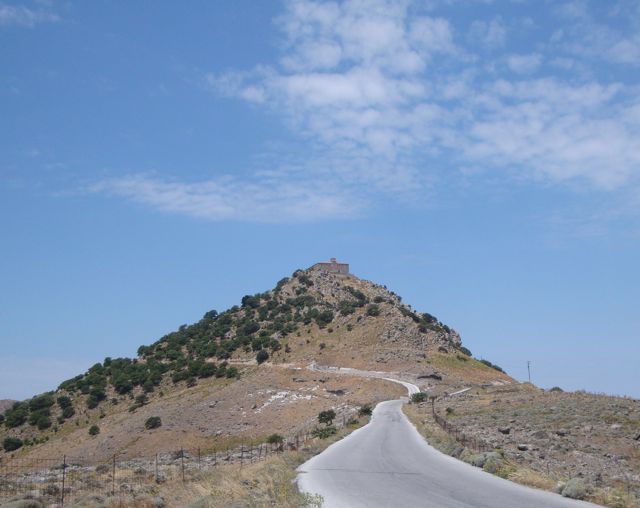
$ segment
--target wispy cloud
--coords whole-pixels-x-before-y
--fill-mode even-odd
[[[555,47],[568,47],[572,34],[557,31],[550,41],[533,42],[529,52],[514,54],[505,51],[509,21],[496,17],[456,28],[454,21],[420,9],[416,3],[380,0],[332,2],[291,0],[275,23],[284,37],[278,62],[203,76],[205,85],[218,94],[243,100],[280,118],[295,133],[309,155],[293,168],[282,168],[275,159],[268,179],[259,174],[243,179],[227,177],[197,184],[163,182],[138,175],[102,183],[95,188],[163,209],[211,219],[274,220],[284,217],[307,220],[358,215],[381,198],[406,201],[408,196],[419,194],[439,179],[451,179],[470,167],[502,175],[505,181],[514,178],[554,183],[580,184],[604,192],[639,183],[640,94],[623,79],[598,79],[596,72],[582,72],[580,76],[563,77],[567,66],[585,68],[586,62],[575,63],[569,51],[553,53]],[[634,62],[633,43],[618,36],[618,61]],[[585,23],[584,3],[567,4],[564,14]]]
[[[56,22],[60,20],[59,16],[50,10],[42,8],[33,9],[22,5],[10,5],[0,1],[0,26],[17,26],[31,28],[39,24]]]
[[[217,221],[232,220],[263,222],[294,222],[338,218],[353,218],[364,205],[345,193],[333,190],[327,191],[315,182],[300,183],[287,181],[283,179],[272,180],[265,178],[247,182],[229,177],[191,183],[168,181],[153,176],[134,175],[124,177],[104,180],[89,187],[90,192],[106,193],[130,199],[141,204],[150,205],[166,212],[175,212],[198,218]]]

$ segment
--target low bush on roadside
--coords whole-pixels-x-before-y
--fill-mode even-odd
[[[336,434],[337,431],[335,427],[330,425],[325,427],[318,427],[314,428],[312,432],[312,436],[317,438],[324,439]]]
[[[371,415],[373,410],[370,404],[365,404],[359,408],[358,414],[360,417],[365,416],[369,416]]]
[[[410,399],[412,403],[419,403],[427,401],[428,397],[428,394],[424,392],[419,392],[411,395],[411,399]]]

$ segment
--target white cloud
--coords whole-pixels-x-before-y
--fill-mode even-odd
[[[42,9],[32,9],[22,6],[15,6],[0,2],[0,26],[18,26],[31,28],[38,24],[54,22],[59,21],[59,16],[52,12]]]
[[[283,178],[245,181],[228,177],[193,183],[174,182],[143,175],[133,175],[103,180],[89,187],[90,192],[105,193],[126,198],[139,203],[149,205],[166,212],[175,212],[198,218],[217,221],[232,220],[263,222],[292,222],[354,217],[365,205],[347,193],[336,192],[333,185],[319,181],[300,183]]]
[[[520,74],[529,74],[535,72],[542,62],[542,56],[536,52],[532,54],[522,55],[510,55],[507,59],[507,66],[514,72]]]
[[[562,31],[562,37],[536,46],[534,51],[515,54],[503,50],[507,28],[502,18],[473,22],[467,39],[459,41],[450,20],[415,12],[416,3],[379,0],[348,0],[341,3],[291,0],[277,22],[284,39],[278,65],[259,65],[256,69],[205,75],[206,84],[219,95],[238,97],[282,118],[305,147],[305,156],[287,168],[272,157],[270,170],[244,178],[223,177],[196,184],[164,181],[141,175],[103,182],[93,190],[113,193],[157,208],[215,220],[315,220],[359,215],[381,196],[407,202],[430,187],[436,180],[474,169],[474,174],[493,172],[504,177],[576,185],[606,191],[637,184],[639,179],[640,99],[637,88],[613,79],[601,83],[580,59],[548,54],[549,48],[577,40],[571,30]],[[584,4],[576,3],[565,10],[574,19],[584,20]],[[572,71],[568,78],[547,74],[558,68]],[[492,49],[493,58],[480,57],[486,48]],[[634,58],[630,48],[620,52]],[[507,68],[517,74],[499,74]]]
[[[470,27],[469,34],[472,40],[480,43],[486,47],[492,49],[500,48],[505,45],[507,29],[501,17],[497,17],[487,22],[483,20],[475,20]]]

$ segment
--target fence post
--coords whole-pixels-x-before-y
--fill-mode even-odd
[[[199,446],[197,450],[198,456],[198,468],[200,471],[201,467],[201,451]]]
[[[60,497],[61,505],[62,506],[64,506],[64,495],[65,489],[66,469],[66,455],[63,455],[62,479],[61,498]]]
[[[112,496],[115,496],[115,483],[116,463],[116,456],[114,453],[112,461]]]
[[[241,443],[240,458],[240,467],[242,470],[243,463],[244,449],[244,445],[245,444]]]
[[[155,478],[157,484],[158,482],[159,477],[158,474],[158,453],[156,453],[155,456]]]
[[[181,448],[181,462],[182,478],[183,484],[185,480],[184,457],[184,450],[185,449]]]

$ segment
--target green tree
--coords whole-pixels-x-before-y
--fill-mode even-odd
[[[256,358],[257,364],[261,364],[268,360],[269,356],[268,352],[265,350],[261,350],[257,353]]]
[[[73,406],[67,406],[69,407],[65,407],[62,411],[62,417],[65,419],[67,419],[71,417],[75,414],[75,410],[74,410]]]
[[[54,403],[54,399],[52,395],[47,393],[33,398],[29,402],[29,410],[34,411],[48,410]]]
[[[16,450],[23,446],[23,442],[21,439],[14,437],[6,437],[3,442],[3,447],[6,452],[8,452]]]
[[[62,395],[64,396],[60,396],[57,398],[57,402],[60,408],[64,410],[66,408],[71,406],[72,404],[70,397],[66,396]]]
[[[91,426],[88,431],[89,435],[94,436],[98,435],[100,432],[100,428],[96,425],[95,424]]]
[[[319,423],[322,423],[328,426],[332,425],[333,421],[336,417],[336,412],[332,409],[330,410],[326,410],[319,413],[318,418]]]
[[[14,428],[19,426],[23,424],[27,421],[28,413],[28,407],[27,403],[23,402],[15,402],[12,407],[5,412],[5,425],[9,428]]]
[[[199,375],[202,378],[207,378],[215,375],[216,371],[216,366],[214,363],[208,362],[204,363],[200,370]]]

